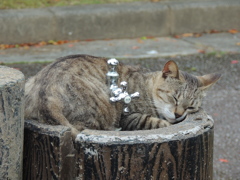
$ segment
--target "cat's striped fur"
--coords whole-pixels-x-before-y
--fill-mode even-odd
[[[201,105],[204,90],[219,79],[220,74],[212,74],[200,77],[196,77],[184,72],[179,71],[177,66],[173,61],[169,61],[164,67],[163,71],[155,72],[148,72],[138,67],[119,64],[118,69],[120,76],[119,82],[124,81],[128,81],[128,92],[132,93],[137,91],[141,94],[139,99],[131,102],[129,114],[123,114],[123,107],[122,103],[110,103],[109,98],[109,88],[106,82],[106,74],[108,70],[107,59],[85,55],[72,55],[57,60],[43,69],[36,75],[28,80],[25,87],[25,119],[35,119],[43,123],[55,125],[61,124],[71,128],[74,138],[78,132],[84,129],[113,130],[121,128],[123,130],[137,130],[158,128],[168,126],[172,123],[182,121],[188,113],[197,111]]]

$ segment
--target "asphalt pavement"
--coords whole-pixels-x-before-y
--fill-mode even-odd
[[[220,81],[208,92],[203,105],[204,109],[214,118],[215,122],[214,129],[215,133],[214,144],[214,180],[235,180],[240,179],[240,168],[239,164],[240,160],[240,122],[239,124],[240,116],[240,83],[239,79],[240,75],[240,33],[230,34],[232,33],[216,33],[212,34],[203,34],[199,37],[193,37],[192,34],[186,34],[180,38],[168,37],[142,37],[131,39],[119,39],[88,41],[82,41],[74,43],[69,43],[61,45],[52,45],[23,48],[17,48],[0,50],[0,62],[5,63],[19,63],[17,64],[6,64],[19,69],[28,77],[34,74],[47,64],[43,62],[52,61],[59,57],[74,54],[87,54],[106,57],[117,58],[122,61],[129,64],[137,64],[149,68],[153,71],[160,70],[166,61],[171,59],[177,62],[181,69],[197,75],[201,75],[214,72],[219,72],[223,75]],[[28,63],[30,62],[40,62],[42,63]]]

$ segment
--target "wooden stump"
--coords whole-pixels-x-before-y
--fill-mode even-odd
[[[167,128],[158,129],[154,130],[123,132],[84,130],[76,139],[77,157],[77,161],[79,164],[77,170],[80,179],[92,180],[97,179],[104,180],[106,179],[115,180],[119,179],[124,180],[171,180],[192,180],[196,179],[201,180],[208,180],[212,179],[213,163],[212,165],[213,155],[213,122],[211,118],[207,116],[204,112],[200,112],[200,113],[190,116],[186,121]]]
[[[163,128],[154,130],[136,131],[108,131],[86,130],[79,134],[74,145],[70,139],[70,130],[62,126],[53,126],[45,125],[32,121],[26,121],[25,126],[24,179],[79,179],[92,180],[96,179],[105,180],[113,180],[117,179],[126,180],[149,180],[153,179],[160,180],[170,179],[177,180],[191,180],[195,179],[202,180],[212,180],[213,161],[213,120],[202,111],[189,116],[185,121],[167,128]]]
[[[50,179],[56,180],[60,179],[65,180],[70,180],[76,178],[75,169],[75,150],[73,146],[73,142],[71,136],[70,128],[63,126],[53,126],[41,124],[35,121],[31,121],[25,120],[24,153],[24,158],[23,179],[32,180],[46,180]]]
[[[24,75],[20,71],[8,67],[0,66],[0,179],[11,179],[13,180],[22,179],[22,164],[23,142],[23,137],[24,121],[23,114],[24,106],[23,100],[24,92]]]

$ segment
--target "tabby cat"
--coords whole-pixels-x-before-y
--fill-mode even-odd
[[[181,121],[185,119],[188,113],[197,112],[200,108],[205,89],[207,89],[220,78],[220,74],[212,74],[201,76],[194,76],[178,70],[178,67],[174,61],[170,61],[166,63],[162,71],[154,72],[148,72],[144,69],[137,67],[125,65],[120,63],[118,66],[118,72],[120,75],[119,82],[124,81],[128,82],[128,92],[131,93],[138,91],[140,95],[139,99],[132,101],[129,106],[131,113],[123,113],[123,104],[118,102],[112,104],[109,100],[109,88],[106,82],[106,74],[108,71],[107,58],[95,57],[87,55],[74,55],[61,58],[45,67],[37,74],[26,82],[25,91],[25,119],[35,119],[42,123],[53,125],[62,125],[70,127],[74,138],[81,131],[85,129],[110,130],[120,129],[125,130],[141,130],[165,127]]]

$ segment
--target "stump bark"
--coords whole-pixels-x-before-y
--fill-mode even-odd
[[[41,124],[35,121],[25,120],[25,127],[24,134],[25,132],[24,143],[24,165],[23,172],[24,170],[23,179],[26,180],[45,180],[49,179],[58,180],[70,180],[76,177],[76,171],[75,164],[76,166],[75,157],[75,150],[73,146],[73,141],[72,141],[70,128],[63,126],[53,126]]]
[[[24,97],[24,75],[20,71],[8,67],[0,66],[0,179],[14,179],[12,180],[22,179],[22,162],[23,144],[24,114],[23,109],[24,111],[23,95]]]
[[[24,179],[79,179],[92,180],[96,179],[103,180],[113,180],[117,179],[126,180],[130,180],[134,179],[139,180],[190,180],[194,179],[203,180],[212,180],[213,162],[213,120],[205,112],[201,111],[199,113],[191,115],[184,121],[178,124],[165,128],[152,130],[136,131],[108,131],[86,130],[83,131],[77,136],[74,145],[70,137],[70,129],[63,126],[55,126],[45,125],[32,121],[26,121],[25,125],[24,160]]]
[[[77,168],[77,174],[80,179],[103,180],[107,179],[112,180],[134,180],[191,180],[195,179],[202,180],[212,180],[213,164],[213,120],[202,111],[197,114],[188,117],[188,119],[181,123],[165,128],[153,130],[139,131],[117,132],[86,130],[79,134],[76,140],[77,156],[78,167]]]

